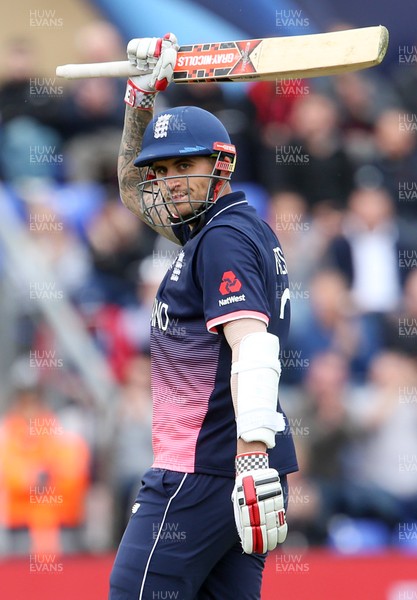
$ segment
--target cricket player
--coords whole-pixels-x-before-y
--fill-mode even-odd
[[[130,40],[127,51],[130,62],[150,73],[129,79],[126,94],[126,114],[119,159],[119,179],[122,202],[154,230],[180,245],[178,255],[162,280],[152,309],[151,330],[154,464],[145,475],[117,554],[110,579],[110,600],[154,600],[165,597],[180,600],[259,600],[266,554],[286,539],[287,474],[298,470],[290,428],[279,402],[280,354],[285,346],[290,320],[290,299],[286,261],[276,235],[257,215],[241,191],[232,191],[230,182],[236,161],[236,151],[222,123],[210,113],[196,107],[175,107],[153,117],[154,97],[171,82],[178,46],[174,35]]]

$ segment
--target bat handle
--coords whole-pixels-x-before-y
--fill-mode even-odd
[[[128,61],[113,61],[115,62],[110,62],[83,64],[70,64],[58,66],[56,69],[56,76],[68,79],[103,77],[124,77],[137,76],[146,73],[138,71],[138,69]]]

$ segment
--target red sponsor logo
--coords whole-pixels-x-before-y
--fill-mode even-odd
[[[214,142],[213,145],[213,149],[216,150],[222,151],[235,154],[236,152],[236,148],[233,144],[229,144],[221,142]]]
[[[226,42],[207,44],[198,44],[181,47],[178,54],[176,65],[174,69],[174,79],[181,80],[191,79],[196,80],[201,79],[210,80],[212,77],[214,81],[221,77],[226,78],[230,74],[244,75],[256,73],[256,69],[252,61],[259,54],[259,50],[262,40],[249,40],[234,42]]]
[[[242,41],[236,43],[240,53],[241,58],[237,64],[233,68],[229,74],[233,74],[256,73],[256,70],[252,62],[251,57],[253,52],[260,44],[262,40],[251,40],[247,41]]]
[[[219,290],[222,295],[226,295],[230,293],[238,292],[241,289],[242,285],[240,281],[236,276],[233,271],[227,271],[223,273],[221,284],[220,283]]]

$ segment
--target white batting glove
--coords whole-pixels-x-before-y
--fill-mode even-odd
[[[176,36],[169,32],[162,38],[140,38],[130,40],[127,47],[127,54],[129,62],[138,68],[143,74],[129,78],[126,91],[125,102],[133,107],[152,110],[156,95],[160,91],[164,91],[172,80],[179,47]]]
[[[255,553],[262,554],[270,550],[275,549],[277,545],[285,541],[287,534],[287,526],[284,505],[284,499],[278,472],[274,469],[269,468],[268,455],[264,453],[238,454],[236,460],[236,481],[232,496],[236,526],[241,540],[243,551],[248,554]]]

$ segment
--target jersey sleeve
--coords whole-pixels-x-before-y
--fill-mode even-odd
[[[208,331],[212,333],[218,333],[218,327],[232,320],[243,318],[254,318],[262,321],[268,326],[270,315],[265,286],[264,266],[261,255],[256,246],[245,234],[229,226],[218,226],[210,229],[203,237],[198,250],[196,262],[196,276],[203,292],[204,317]]]

